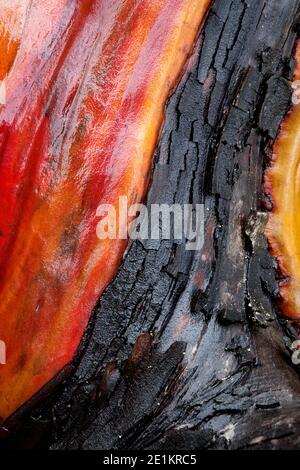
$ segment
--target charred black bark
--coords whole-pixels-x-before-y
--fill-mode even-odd
[[[281,122],[290,105],[290,88],[288,82],[292,75],[293,63],[291,59],[299,24],[300,0],[216,0],[209,14],[194,55],[195,63],[170,99],[159,145],[156,153],[152,185],[147,199],[148,203],[204,203],[206,218],[205,244],[201,252],[186,252],[183,242],[133,243],[129,249],[119,273],[100,301],[71,374],[46,404],[32,412],[15,434],[3,442],[5,447],[40,446],[63,449],[108,449],[297,448],[300,440],[300,385],[298,372],[292,365],[287,345],[293,337],[293,330],[279,316],[273,303],[278,291],[275,262],[268,253],[263,231],[267,216],[262,186],[263,170]],[[29,443],[24,437],[30,430]]]

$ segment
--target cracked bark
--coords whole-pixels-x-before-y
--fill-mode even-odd
[[[269,202],[263,194],[262,175],[281,122],[290,105],[290,88],[288,82],[293,72],[292,54],[299,27],[300,0],[215,0],[194,53],[192,69],[184,77],[168,103],[165,122],[155,157],[153,179],[146,203],[205,203],[205,243],[201,252],[188,252],[180,242],[135,242],[130,246],[117,276],[99,302],[76,361],[65,373],[66,377],[45,401],[45,397],[11,422],[12,434],[1,443],[5,447],[49,447],[57,449],[115,449],[298,448],[300,441],[300,394],[299,371],[292,365],[288,346],[295,336],[293,328],[280,317],[275,305],[278,288],[275,262],[268,253],[263,231]]]

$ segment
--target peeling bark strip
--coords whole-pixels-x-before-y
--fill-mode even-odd
[[[118,449],[298,448],[300,438],[300,390],[298,372],[292,366],[284,341],[284,334],[294,335],[292,330],[283,329],[274,309],[272,299],[278,292],[274,261],[268,253],[263,233],[267,217],[262,212],[262,179],[263,161],[267,162],[271,146],[290,103],[289,81],[293,73],[292,53],[299,25],[300,2],[296,0],[269,1],[215,0],[199,42],[199,51],[195,55],[195,64],[169,101],[166,120],[157,152],[152,185],[147,203],[189,202],[204,203],[207,209],[205,245],[200,253],[186,252],[181,245],[164,241],[158,245],[133,243],[115,280],[106,291],[97,308],[71,376],[48,402],[31,414],[17,435],[6,441],[6,447],[43,445],[61,449]]]
[[[300,102],[299,97],[300,81],[300,45],[298,41],[295,53],[296,66],[292,84],[294,91],[292,99],[293,107],[282,124],[280,133],[275,143],[270,167],[265,174],[265,190],[272,202],[272,208],[270,213],[269,222],[266,228],[266,234],[274,255],[278,261],[282,278],[280,285],[280,306],[282,311],[287,317],[299,320],[300,316],[300,241],[299,208],[300,193],[299,189],[299,169],[300,147],[299,143],[300,129]]]

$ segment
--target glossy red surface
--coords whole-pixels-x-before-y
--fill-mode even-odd
[[[73,358],[95,303],[116,272],[126,245],[124,240],[99,240],[96,235],[97,218],[96,211],[100,203],[116,204],[119,195],[127,195],[129,204],[141,201],[148,184],[153,152],[155,148],[167,98],[178,79],[210,2],[205,0],[42,0],[31,2],[21,0],[0,0],[0,47],[6,51],[0,70],[0,80],[5,81],[6,103],[0,106],[0,183],[1,187],[0,236],[0,339],[7,344],[7,364],[0,367],[0,416],[3,421],[29,399]]]

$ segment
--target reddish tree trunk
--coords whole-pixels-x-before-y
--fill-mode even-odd
[[[65,449],[114,449],[298,448],[300,436],[300,384],[297,369],[292,365],[288,346],[295,336],[295,331],[280,315],[275,306],[278,287],[275,262],[269,254],[263,232],[266,216],[262,184],[262,175],[281,122],[290,106],[290,81],[293,71],[292,53],[298,33],[300,0],[227,0],[215,0],[199,40],[192,71],[184,77],[169,102],[166,119],[156,153],[152,185],[146,202],[204,203],[206,210],[205,244],[201,253],[185,251],[183,244],[164,241],[158,244],[136,242],[131,245],[116,278],[99,301],[76,361],[66,372],[66,378],[49,394],[49,389],[42,394],[43,400],[12,421],[13,434],[1,444],[6,447],[41,447]]]

